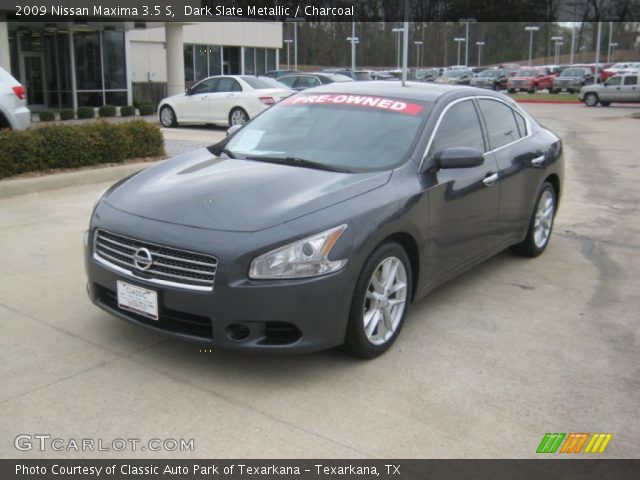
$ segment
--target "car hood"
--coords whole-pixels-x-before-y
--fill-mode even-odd
[[[104,199],[107,204],[116,209],[145,218],[199,228],[228,231],[251,232],[262,230],[334,205],[382,186],[388,182],[391,171],[350,174],[248,160],[220,158],[203,148],[160,163],[133,176],[108,192]]]

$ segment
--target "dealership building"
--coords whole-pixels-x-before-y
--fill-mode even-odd
[[[28,105],[33,110],[72,108],[108,104],[120,106],[129,104],[152,91],[164,95],[184,92],[186,87],[208,76],[223,74],[262,74],[279,66],[279,51],[282,47],[282,24],[278,22],[205,22],[196,23],[146,22],[103,21],[71,22],[16,22],[12,12],[0,11],[0,66],[8,71],[26,87]]]

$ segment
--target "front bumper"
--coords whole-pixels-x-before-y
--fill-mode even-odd
[[[248,279],[228,281],[224,272],[234,260],[220,257],[220,265],[212,292],[195,291],[184,288],[154,284],[141,277],[125,274],[100,263],[93,256],[92,241],[95,229],[85,235],[85,264],[88,277],[87,289],[89,297],[94,304],[118,318],[163,334],[215,348],[261,352],[300,353],[329,349],[343,343],[357,273],[349,263],[342,271],[326,276],[299,280],[253,281]],[[156,291],[158,295],[159,320],[153,320],[119,308],[116,295],[118,279]]]

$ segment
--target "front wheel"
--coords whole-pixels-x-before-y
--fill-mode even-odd
[[[411,297],[412,274],[408,257],[402,246],[395,242],[388,242],[383,244],[374,251],[365,264],[358,280],[352,302],[344,347],[350,354],[363,358],[373,358],[382,354],[391,347],[398,335],[404,322]]]
[[[590,107],[594,107],[597,106],[599,100],[597,94],[593,93],[587,93],[584,98],[584,102],[586,106]]]
[[[161,108],[159,113],[160,121],[163,126],[168,128],[177,126],[177,118],[173,109],[170,106],[166,105]]]
[[[603,107],[607,107],[610,106],[611,102],[605,101],[601,101],[600,103]]]
[[[243,125],[247,123],[249,119],[247,112],[243,109],[238,107],[230,111],[229,117],[229,125],[232,126],[239,125]]]
[[[549,182],[545,182],[542,187],[538,196],[534,212],[531,218],[526,236],[523,242],[513,246],[512,250],[516,253],[526,256],[535,257],[541,254],[546,248],[549,242],[552,232],[556,209],[556,194],[554,188]]]

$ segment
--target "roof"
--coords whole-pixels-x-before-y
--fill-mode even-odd
[[[341,93],[367,95],[387,96],[397,98],[434,102],[444,95],[451,94],[451,96],[462,96],[466,93],[470,95],[492,95],[490,91],[467,86],[459,86],[418,82],[406,82],[406,86],[402,86],[401,82],[367,81],[355,82],[334,83],[305,90],[304,93]]]

